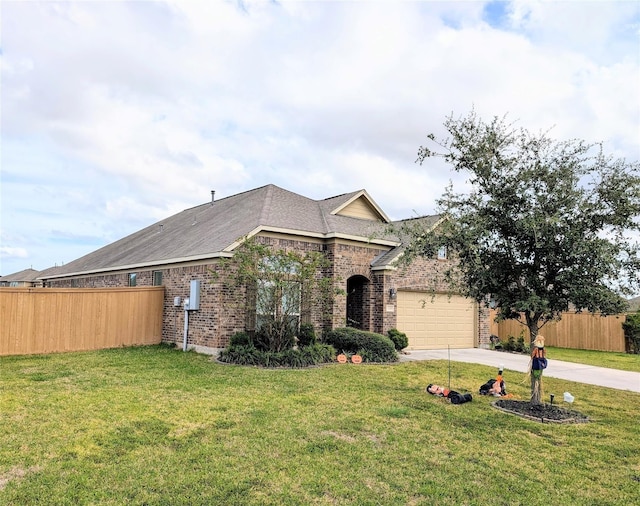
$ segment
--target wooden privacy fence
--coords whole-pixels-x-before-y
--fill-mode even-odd
[[[622,324],[625,320],[625,315],[604,316],[587,313],[563,313],[561,321],[548,323],[539,331],[545,338],[546,345],[555,347],[606,351],[625,352],[625,340]],[[524,331],[525,344],[530,342],[530,336],[527,327],[514,320],[506,320],[499,323],[494,322],[496,312],[491,310],[491,334],[497,335],[502,341],[506,341],[510,335],[516,338]]]
[[[161,342],[164,287],[128,287],[124,288],[90,289],[78,288],[0,288],[0,355],[32,354],[90,350],[124,346],[156,344]]]

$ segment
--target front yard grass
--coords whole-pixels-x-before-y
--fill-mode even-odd
[[[640,501],[640,394],[544,378],[544,397],[569,391],[576,397],[572,407],[590,417],[590,424],[546,425],[500,412],[489,405],[493,399],[476,395],[478,387],[495,374],[495,367],[451,363],[451,388],[474,393],[473,402],[457,406],[423,392],[429,382],[447,385],[447,361],[414,362],[391,365],[333,365],[303,370],[269,370],[216,364],[207,356],[156,346],[94,352],[0,358],[0,504],[191,505],[320,505],[517,504],[628,505]],[[507,389],[521,399],[528,399],[530,389],[524,374],[505,371]]]
[[[609,352],[589,350],[582,350],[551,347],[546,347],[549,360],[559,360],[616,369],[636,372],[640,372],[640,355],[628,354],[620,352]]]

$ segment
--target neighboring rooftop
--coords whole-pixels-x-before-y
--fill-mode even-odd
[[[41,272],[30,268],[11,274],[0,277],[0,281],[3,286],[7,285],[12,282],[33,282],[37,280]]]

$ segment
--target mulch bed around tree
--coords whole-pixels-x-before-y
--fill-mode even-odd
[[[498,409],[510,413],[529,419],[543,423],[585,423],[589,421],[589,418],[580,412],[569,410],[559,406],[548,404],[533,404],[528,401],[506,400],[497,400],[491,404]]]

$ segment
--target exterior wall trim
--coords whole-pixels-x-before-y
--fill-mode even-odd
[[[342,239],[355,242],[376,245],[380,245],[392,247],[396,247],[401,244],[397,241],[393,241],[385,239],[377,239],[354,235],[331,232],[326,234],[307,232],[302,233],[298,230],[294,230],[282,228],[265,226],[258,226],[246,235],[250,237],[266,232],[277,233],[290,236],[296,236],[308,238],[327,239]],[[232,251],[241,244],[241,241],[236,241],[224,250],[226,253]]]
[[[222,252],[218,253],[198,255],[188,257],[174,258],[153,262],[149,262],[116,266],[105,268],[101,268],[89,271],[80,271],[56,275],[45,276],[37,278],[39,280],[48,280],[63,279],[80,276],[92,276],[97,274],[123,272],[154,267],[169,266],[173,266],[190,262],[195,262],[199,260],[212,260],[222,258],[229,258],[233,255],[229,253]]]

